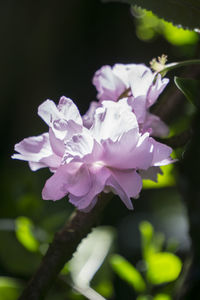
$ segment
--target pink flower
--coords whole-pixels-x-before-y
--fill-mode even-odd
[[[142,180],[139,170],[147,171],[154,168],[152,179],[155,180],[155,176],[159,171],[159,166],[166,164],[171,163],[170,153],[172,149],[166,145],[156,142],[153,138],[149,137],[149,133],[140,134],[138,123],[136,117],[126,99],[120,100],[119,102],[107,101],[102,102],[102,106],[97,109],[95,113],[93,126],[89,130],[85,128],[79,123],[80,119],[75,106],[68,98],[67,103],[71,103],[72,114],[71,119],[65,118],[66,124],[71,124],[70,120],[74,122],[74,127],[70,126],[65,126],[62,135],[60,131],[62,126],[58,129],[53,127],[54,122],[51,116],[54,116],[55,108],[52,104],[49,109],[46,109],[48,117],[48,123],[53,134],[53,140],[49,132],[49,146],[55,165],[53,169],[54,173],[46,182],[42,194],[43,199],[48,200],[58,200],[69,194],[69,201],[80,210],[88,211],[95,205],[99,193],[104,192],[112,191],[117,194],[129,209],[133,208],[130,198],[137,198],[142,188]],[[37,153],[38,157],[36,159],[32,148],[24,150],[24,140],[14,148],[21,154],[15,154],[13,158],[16,158],[44,163],[52,169],[49,160],[45,161],[44,149],[37,147]],[[62,141],[62,157],[60,151],[56,155],[54,149],[58,150],[56,143]],[[62,123],[57,115],[56,123]],[[55,155],[59,158],[59,162],[55,159]],[[55,142],[55,146],[50,144]],[[44,110],[42,114],[44,119]]]
[[[76,133],[81,132],[82,128],[82,120],[78,110],[74,103],[70,99],[65,97],[61,97],[59,103],[57,107],[53,101],[47,100],[39,106],[38,111],[38,115],[46,122],[49,127],[49,132],[42,134],[42,135],[26,138],[19,143],[15,145],[15,151],[19,152],[19,154],[14,154],[11,158],[18,159],[28,161],[30,168],[34,171],[48,166],[53,173],[60,166],[63,156],[65,152],[65,147],[64,142],[72,137],[72,135]]]
[[[88,112],[83,117],[84,125],[89,128],[92,125],[94,113],[94,107],[100,106],[102,101],[107,100],[117,101],[122,98],[127,97],[129,98],[129,102],[137,118],[141,131],[145,132],[147,130],[151,129],[154,136],[166,136],[168,133],[168,128],[166,124],[160,120],[160,118],[152,114],[150,114],[149,109],[155,102],[166,86],[169,81],[167,78],[162,79],[159,73],[156,78],[151,69],[142,64],[131,64],[125,65],[121,64],[117,64],[112,67],[108,66],[104,66],[96,72],[93,79],[93,83],[97,89],[99,102],[92,102]]]

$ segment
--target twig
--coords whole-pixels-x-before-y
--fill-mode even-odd
[[[54,238],[47,251],[38,269],[30,281],[22,294],[18,300],[37,300],[44,299],[45,294],[51,286],[66,262],[70,260],[78,245],[81,241],[91,230],[106,205],[111,198],[110,194],[104,195],[99,200],[95,206],[91,211],[87,213],[76,211],[75,212],[67,223],[60,231],[56,233]]]

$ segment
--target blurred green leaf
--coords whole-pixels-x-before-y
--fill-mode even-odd
[[[147,262],[148,267],[147,270],[147,277],[149,282],[156,285],[165,283],[173,281],[177,279],[181,271],[182,267],[182,263],[180,259],[175,255],[171,253],[165,252],[161,252],[159,253],[155,253],[149,256]]]
[[[185,1],[179,0],[174,1],[168,0],[114,0],[103,0],[103,2],[117,2],[115,1],[126,3],[133,5],[136,5],[145,9],[149,10],[153,12],[161,18],[165,19],[167,21],[171,22],[176,25],[182,26],[187,28],[194,29],[199,28],[200,6],[200,0],[183,0]]]
[[[143,255],[144,259],[147,259],[149,255],[150,255],[155,252],[155,248],[153,244],[152,243],[153,238],[154,234],[154,229],[152,225],[147,221],[143,221],[139,224],[139,228],[141,236],[141,243]]]
[[[20,283],[15,279],[7,277],[0,277],[0,299],[3,300],[17,300],[22,290],[22,287]]]
[[[66,275],[69,274],[70,271],[69,266],[69,262],[68,262],[66,263],[65,264],[63,268],[62,267],[61,273],[62,275]]]
[[[139,271],[131,264],[124,258],[119,255],[113,255],[111,258],[110,262],[113,269],[118,275],[119,277],[127,282],[138,292],[142,292],[146,290],[146,285],[144,280]]]
[[[138,7],[133,7],[132,12],[133,10],[133,14],[136,18],[136,32],[138,37],[142,40],[147,41],[151,40],[158,34],[160,34],[164,36],[168,42],[172,44],[177,46],[192,45],[196,44],[198,42],[199,38],[198,34],[196,32],[181,28],[179,28],[175,26],[171,23],[159,18],[154,14],[150,11],[145,10]]]
[[[159,293],[161,294],[157,294],[153,299],[154,300],[172,300],[171,296],[167,294],[161,293],[163,294]]]
[[[163,33],[166,39],[172,44],[178,46],[182,46],[188,44],[194,44],[198,42],[198,34],[192,31],[181,28],[179,28],[168,22],[164,21],[164,29]]]
[[[199,109],[200,109],[200,81],[198,80],[191,79],[185,78],[175,77],[174,79],[175,83],[178,88],[185,96],[189,101]]]
[[[163,233],[159,232],[154,234],[153,242],[155,249],[156,252],[161,252],[163,247],[163,245],[165,241],[165,237]]]
[[[39,247],[39,243],[35,238],[32,231],[34,226],[33,225],[32,221],[29,218],[20,216],[16,220],[16,236],[19,242],[28,250],[34,252],[38,251]]]
[[[111,298],[113,294],[113,287],[112,282],[104,279],[96,286],[95,285],[95,290],[104,297],[109,298]]]

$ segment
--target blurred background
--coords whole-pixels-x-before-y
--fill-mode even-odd
[[[1,43],[0,52],[1,62],[0,75],[1,127],[1,173],[0,246],[0,300],[15,300],[31,275],[36,269],[56,230],[62,227],[74,209],[66,199],[55,202],[41,200],[41,190],[50,173],[47,169],[42,169],[35,173],[30,171],[27,163],[11,159],[14,149],[14,144],[26,137],[40,134],[47,131],[47,125],[37,116],[37,108],[47,98],[57,102],[62,95],[69,97],[76,103],[82,115],[87,111],[90,101],[95,100],[96,92],[91,82],[94,72],[103,65],[112,65],[116,63],[144,63],[148,66],[150,59],[167,53],[170,62],[196,57],[199,50],[199,38],[196,33],[182,30],[160,20],[151,13],[140,10],[130,9],[130,6],[117,3],[103,4],[100,0],[52,1],[20,1],[9,0],[0,2],[0,31]],[[159,247],[174,252],[183,260],[186,256],[190,244],[187,233],[188,227],[186,212],[176,185],[175,169],[166,169],[166,175],[156,187],[147,181],[140,198],[134,201],[135,210],[130,213],[116,196],[105,211],[101,222],[102,226],[94,232],[93,238],[100,241],[99,248],[103,254],[98,257],[90,243],[85,248],[86,254],[79,255],[83,260],[83,265],[93,256],[97,266],[88,272],[86,281],[106,299],[135,299],[143,290],[130,283],[115,267],[119,258],[112,254],[119,254],[139,269],[142,275],[145,271],[144,260],[142,256],[141,232],[146,236],[141,226],[146,224],[147,231],[152,236],[153,228],[160,233]],[[46,299],[87,299],[87,295],[81,297],[83,287],[75,280],[80,272],[76,260],[63,270],[63,277],[57,281]],[[192,108],[181,95],[181,116],[176,113],[168,121],[171,126],[171,134],[187,126],[189,117],[193,114]],[[151,298],[136,298],[140,299],[170,299],[173,287],[171,282],[177,277],[158,283],[148,276],[151,289]],[[157,298],[153,296],[160,289],[164,289],[168,298]],[[176,89],[172,81],[164,93],[165,98]],[[150,223],[140,223],[146,220]],[[71,286],[75,287],[73,292]]]

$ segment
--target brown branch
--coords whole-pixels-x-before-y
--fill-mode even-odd
[[[48,249],[48,250],[41,263],[41,264],[36,272],[33,276],[19,299],[20,300],[37,300],[44,299],[45,294],[51,286],[66,262],[70,260],[78,245],[84,237],[86,237],[98,219],[105,206],[106,206],[111,197],[111,194],[103,195],[98,201],[94,208],[90,212],[86,213],[78,211],[74,213],[66,224],[60,231],[56,233],[54,238]]]
[[[189,146],[185,153],[184,158],[179,165],[179,187],[187,209],[189,225],[189,232],[191,243],[191,247],[190,251],[189,256],[191,262],[183,282],[178,292],[176,299],[183,300],[200,299],[200,288],[199,290],[200,282],[200,194],[199,181],[200,159],[199,152],[200,154],[200,141],[199,137],[200,125],[200,112],[197,111],[193,126],[193,137]]]
[[[161,139],[157,139],[158,141],[167,145],[173,148],[174,149],[185,146],[191,139],[192,137],[192,129],[187,129],[189,130],[186,130],[177,135],[173,136],[169,138]]]

